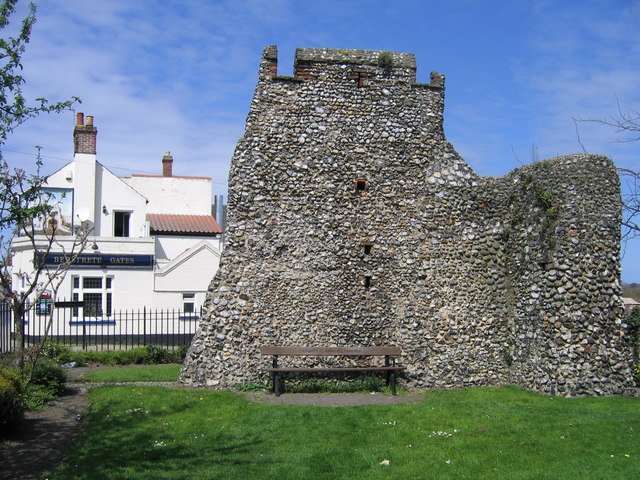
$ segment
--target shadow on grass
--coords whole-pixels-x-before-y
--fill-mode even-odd
[[[577,480],[588,478],[638,478],[635,454],[639,445],[636,433],[640,428],[637,412],[638,398],[565,399],[545,396],[510,388],[495,389],[483,388],[430,392],[422,403],[414,405],[368,406],[337,408],[250,404],[234,393],[151,387],[101,387],[90,390],[91,408],[88,427],[83,438],[60,472],[48,479],[254,479],[299,479],[467,478],[500,479],[562,478]],[[380,461],[390,459],[391,467],[381,468]]]
[[[0,439],[0,479],[20,478],[24,479],[41,478],[43,473],[54,465],[58,465],[62,462],[64,454],[70,450],[75,440],[79,437],[81,424],[76,421],[76,415],[81,414],[85,406],[84,400],[80,400],[81,395],[76,389],[68,388],[58,399],[54,405],[45,410],[27,413],[26,417],[15,432]]]
[[[151,387],[100,387],[91,392],[92,406],[88,415],[87,431],[60,471],[49,478],[63,479],[104,478],[185,478],[185,473],[196,471],[213,473],[226,467],[248,467],[266,464],[255,453],[265,441],[259,433],[247,435],[247,428],[235,429],[229,420],[238,416],[238,409],[242,410],[243,404],[232,394],[213,405],[210,398],[205,398],[202,393],[177,390],[165,390],[166,394]],[[123,395],[117,388],[129,390],[131,395]],[[132,403],[131,397],[138,398]]]

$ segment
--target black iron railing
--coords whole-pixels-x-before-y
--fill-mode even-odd
[[[128,349],[152,344],[170,348],[189,344],[197,329],[202,313],[201,309],[194,312],[186,312],[179,310],[150,310],[146,308],[135,310],[113,312],[109,315],[90,315],[97,312],[82,308],[61,305],[51,311],[31,309],[25,316],[24,327],[24,341],[26,346],[40,343],[44,339],[60,344],[76,348],[101,350],[102,349]],[[16,350],[16,327],[11,310],[7,304],[0,304],[0,353]]]

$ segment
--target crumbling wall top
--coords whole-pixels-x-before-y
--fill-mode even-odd
[[[318,64],[322,63],[327,64],[354,64],[364,66],[379,66],[381,63],[388,62],[396,68],[405,68],[416,69],[416,62],[415,55],[411,53],[390,52],[374,50],[335,49],[320,48],[296,48],[295,61],[294,65]]]
[[[354,79],[359,87],[374,84],[400,84],[417,85],[444,89],[444,76],[439,74],[432,74],[430,84],[416,84],[416,59],[414,54],[408,53],[374,50],[335,49],[323,48],[297,48],[294,61],[293,77],[283,76],[283,72],[278,72],[278,53],[276,45],[266,46],[263,52],[260,69],[260,79],[270,78],[282,81],[293,81],[316,80],[343,83],[353,83]]]

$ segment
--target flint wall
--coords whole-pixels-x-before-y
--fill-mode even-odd
[[[620,192],[617,174],[610,160],[593,155],[573,155],[527,165],[499,179],[478,176],[446,140],[443,130],[444,76],[432,72],[430,84],[416,83],[415,57],[411,54],[353,50],[297,49],[293,77],[278,77],[276,47],[268,47],[263,54],[258,82],[243,138],[239,141],[232,162],[229,183],[228,228],[220,269],[211,283],[204,316],[181,373],[182,383],[226,387],[242,382],[267,380],[260,369],[271,362],[258,354],[259,345],[351,346],[400,345],[408,369],[402,380],[408,387],[446,387],[517,383],[534,390],[565,395],[626,393],[634,387],[631,375],[632,351],[623,320],[619,281]]]

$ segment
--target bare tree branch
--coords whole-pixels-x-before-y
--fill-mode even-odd
[[[622,237],[624,241],[640,236],[640,172],[625,168],[617,168],[621,181],[626,187],[622,192],[623,210],[623,217],[622,222],[623,230]],[[584,122],[595,123],[607,127],[613,128],[618,136],[618,142],[627,142],[640,141],[640,112],[632,108],[623,109],[616,95],[617,115],[601,119],[573,117],[579,142],[583,149],[578,129],[578,122]]]
[[[63,235],[54,227],[49,230],[45,228],[47,216],[56,205],[51,197],[44,189],[46,178],[37,174],[29,175],[19,168],[11,170],[5,162],[0,162],[0,195],[4,198],[0,212],[0,229],[14,233],[12,237],[4,234],[0,237],[0,296],[9,301],[14,318],[21,369],[24,363],[24,351],[23,347],[25,314],[36,305],[29,299],[38,298],[46,290],[54,291],[53,300],[68,270],[86,246],[90,230],[86,224],[75,231],[73,235]],[[35,253],[31,263],[24,272],[16,271],[17,266],[13,264],[13,251],[18,245]],[[48,266],[44,260],[51,253],[60,253],[66,260],[54,266]],[[17,273],[25,284],[19,286],[12,284]]]
[[[582,149],[583,153],[588,153],[583,143],[582,143],[578,127],[578,122],[574,117],[573,119],[575,128],[577,139],[579,144]]]
[[[610,116],[603,119],[584,118],[574,117],[574,122],[587,122],[596,123],[604,126],[613,128],[617,134],[623,134],[626,136],[619,136],[618,142],[631,142],[640,140],[640,112],[632,108],[627,109],[623,109],[616,95],[616,103],[618,112],[617,116]]]

